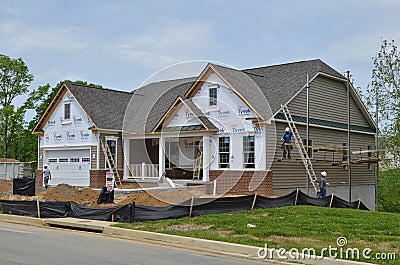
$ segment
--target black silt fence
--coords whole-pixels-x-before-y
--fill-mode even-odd
[[[187,200],[177,205],[161,207],[146,206],[131,204],[101,208],[84,206],[73,202],[50,202],[28,201],[12,201],[0,200],[0,213],[34,217],[47,218],[55,218],[72,217],[84,219],[123,222],[128,222],[180,218],[186,216],[197,216],[205,214],[209,214],[224,213],[266,208],[274,208],[286,206],[305,205],[310,205],[322,207],[343,208],[350,208],[364,210],[369,210],[361,201],[348,202],[334,195],[319,199],[309,196],[298,190],[296,190],[284,196],[276,198],[270,198],[257,195],[251,195],[238,197],[206,198],[195,198]]]
[[[145,206],[139,205],[135,205],[133,213],[133,221],[139,221],[139,222],[143,221],[152,220],[171,219],[175,219],[190,215],[189,214],[189,206],[175,205],[161,207]]]
[[[14,178],[13,181],[13,195],[32,196],[36,195],[35,194],[35,179],[33,178]]]

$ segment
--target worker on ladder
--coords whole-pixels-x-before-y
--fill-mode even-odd
[[[290,128],[288,127],[286,127],[285,132],[282,136],[281,139],[283,151],[283,158],[286,159],[286,154],[289,160],[290,158],[291,160],[291,149],[293,148],[291,145],[291,138],[293,134],[290,130]]]

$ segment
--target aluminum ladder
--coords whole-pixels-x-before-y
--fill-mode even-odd
[[[105,143],[104,144],[102,140],[100,140],[105,159],[108,167],[110,171],[114,172],[115,184],[121,187],[122,187],[122,183],[116,166],[115,163],[113,156],[107,143],[107,142]]]
[[[313,186],[316,193],[318,192],[318,187],[317,178],[314,170],[312,164],[311,160],[308,154],[307,150],[302,141],[302,139],[298,131],[291,115],[287,106],[288,105],[281,105],[281,108],[283,112],[288,123],[288,125],[290,129],[293,133],[294,138],[296,147],[300,155],[308,176]]]
[[[194,180],[196,177],[198,181],[200,179],[200,175],[202,168],[202,152],[200,151],[196,154],[196,158],[194,159],[193,176],[192,180]]]

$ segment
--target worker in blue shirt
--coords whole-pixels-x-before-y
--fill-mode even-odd
[[[292,132],[291,132],[289,127],[286,127],[285,132],[282,136],[281,138],[283,151],[283,158],[286,158],[286,154],[289,160],[290,158],[291,160],[291,152],[292,146],[290,145],[291,143],[291,138],[293,134]],[[289,145],[285,144],[288,143]]]

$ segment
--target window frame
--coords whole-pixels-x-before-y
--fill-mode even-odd
[[[372,157],[372,152],[373,147],[370,143],[370,145],[368,145],[367,149],[370,150],[371,150],[371,152],[368,152],[368,158],[371,159]],[[371,163],[366,164],[368,165],[367,168],[368,170],[372,170],[372,166]]]
[[[70,102],[65,102],[64,105],[64,120],[66,121],[70,121],[71,119],[71,102],[69,101]]]
[[[243,168],[246,169],[255,169],[255,136],[253,135],[246,135],[248,136],[243,136]],[[252,162],[249,162],[249,160],[252,160]],[[250,143],[252,143],[252,147],[251,145]],[[252,140],[249,139],[252,138]]]
[[[343,162],[347,162],[348,160],[348,149],[347,151],[348,146],[347,143],[344,143],[342,144],[343,148],[343,153],[342,160]]]
[[[209,106],[212,107],[216,107],[218,103],[218,91],[219,85],[211,85],[208,87],[209,91]]]
[[[118,139],[120,138],[113,136],[106,136],[104,137],[105,143],[108,147],[110,151],[112,151],[110,144],[109,146],[109,141],[115,141],[115,153],[111,152],[111,153],[113,157],[114,162],[116,167],[118,167],[118,147],[119,149],[118,143]],[[107,168],[108,168],[107,160],[105,157],[104,162],[104,167]]]
[[[230,137],[228,136],[220,136],[218,139],[218,167],[221,168],[230,168]],[[226,138],[227,140],[229,142],[226,142]],[[223,150],[220,148],[224,148]]]

